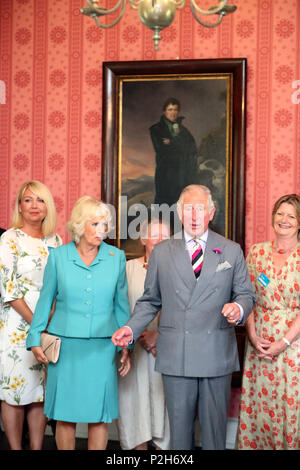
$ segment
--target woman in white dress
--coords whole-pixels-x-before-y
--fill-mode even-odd
[[[158,317],[156,317],[142,334],[139,340],[135,345],[132,354],[132,362],[131,369],[127,376],[119,378],[119,405],[120,417],[117,423],[121,448],[125,450],[147,450],[148,442],[152,441],[157,450],[168,450],[170,437],[168,420],[161,374],[154,370],[158,329]],[[145,221],[140,230],[140,240],[145,250],[145,256],[127,261],[126,267],[130,308],[132,314],[136,301],[143,294],[148,260],[154,246],[170,236],[169,227],[156,219],[151,221]]]
[[[0,245],[0,272],[1,276],[0,323],[0,387],[1,415],[6,435],[11,449],[17,450],[22,448],[22,432],[25,413],[25,406],[28,425],[30,445],[31,450],[41,450],[46,423],[46,419],[43,413],[45,370],[44,365],[37,362],[32,352],[26,350],[26,339],[43,280],[43,273],[50,250],[62,244],[60,237],[54,233],[56,222],[56,211],[52,196],[48,188],[38,181],[30,181],[23,184],[18,193],[15,204],[11,228],[1,236]]]

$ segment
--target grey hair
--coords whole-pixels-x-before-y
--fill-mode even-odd
[[[177,205],[180,210],[182,210],[183,199],[185,194],[188,192],[196,190],[200,190],[205,194],[208,196],[208,207],[210,214],[215,207],[215,206],[214,202],[212,198],[211,192],[209,188],[203,185],[193,184],[186,186],[182,191],[180,195],[178,200]]]

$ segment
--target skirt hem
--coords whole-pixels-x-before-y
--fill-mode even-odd
[[[78,423],[105,423],[110,424],[114,420],[119,419],[119,416],[112,418],[98,419],[92,418],[91,420],[87,419],[80,418],[77,420],[72,415],[72,418],[60,417],[56,415],[50,416],[50,414],[45,413],[45,416],[50,420],[61,421],[65,422]]]

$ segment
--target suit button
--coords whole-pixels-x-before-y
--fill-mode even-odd
[[[86,318],[90,318],[92,316],[90,314],[86,314]]]
[[[86,287],[86,292],[91,292],[92,289],[89,287],[87,289]]]
[[[91,279],[92,275],[91,277],[91,274],[87,274],[86,278],[89,279]]]
[[[87,301],[86,300],[85,305],[91,305],[91,301]]]

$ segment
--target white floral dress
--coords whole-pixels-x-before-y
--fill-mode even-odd
[[[0,245],[0,284],[1,288],[0,309],[0,399],[12,405],[24,405],[44,400],[45,369],[43,364],[37,362],[32,352],[26,350],[26,339],[30,325],[14,309],[8,302],[18,299],[23,298],[31,310],[34,311],[42,285],[44,270],[50,249],[60,246],[62,242],[59,236],[55,234],[44,239],[34,238],[26,234],[21,229],[9,229],[1,236]]]

